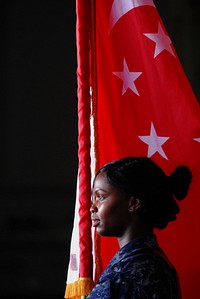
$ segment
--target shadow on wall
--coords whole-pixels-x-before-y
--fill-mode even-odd
[[[63,298],[64,296],[70,239],[72,226],[71,225],[73,218],[73,210],[72,205],[67,204],[69,200],[73,203],[74,194],[57,194],[49,193],[28,193],[5,196],[1,200],[1,204],[4,208],[5,212],[1,211],[1,235],[0,246],[1,250],[0,265],[1,269],[0,274],[1,285],[0,290],[0,296],[2,299],[7,298]]]
[[[63,298],[67,273],[68,257],[73,217],[77,168],[77,110],[76,87],[76,58],[75,35],[75,1],[60,0],[36,1],[9,0],[2,3],[0,12],[3,28],[3,42],[4,83],[2,87],[1,110],[0,109],[2,125],[0,129],[1,142],[0,151],[0,229],[1,233],[0,244],[0,298],[35,298]]]

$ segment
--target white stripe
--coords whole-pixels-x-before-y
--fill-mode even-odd
[[[131,10],[137,7],[143,6],[148,5],[146,6],[151,6],[155,7],[155,6],[152,0],[114,0],[111,11],[109,23],[109,31],[111,31],[119,19],[125,14]]]
[[[95,145],[94,128],[94,117],[92,113],[91,116],[90,122],[91,140],[91,152],[90,150],[91,158],[91,191],[93,187],[93,182],[95,174],[96,163],[95,150]],[[95,229],[96,228],[92,227],[92,244],[93,262],[93,280],[95,280],[96,267],[96,263],[95,262],[96,258],[95,253],[96,255],[95,246]],[[91,110],[92,112],[93,108],[91,105]],[[92,97],[92,94],[91,95]],[[91,104],[92,106],[92,103]]]
[[[79,185],[78,176],[77,178],[77,184],[76,197],[75,212],[74,223],[71,240],[70,254],[70,258],[69,262],[67,280],[67,284],[72,283],[78,280],[79,276],[80,260],[80,254],[79,235],[79,223],[80,219],[79,214]],[[71,267],[71,265],[72,262],[76,264],[76,269],[73,268],[75,267]],[[73,257],[73,262],[71,259],[72,255]]]

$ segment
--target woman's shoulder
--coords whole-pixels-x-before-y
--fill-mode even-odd
[[[153,294],[150,298],[154,298],[153,296],[158,295],[155,298],[179,298],[174,294],[178,294],[179,284],[177,275],[176,271],[174,267],[162,251],[147,250],[137,254],[127,263],[122,275],[124,280],[128,282],[130,292],[140,294],[138,298],[142,297],[145,294]]]

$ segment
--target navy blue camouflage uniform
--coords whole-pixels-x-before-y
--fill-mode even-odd
[[[101,276],[96,285],[87,299],[164,299],[181,299],[179,282],[175,269],[159,246],[155,235],[150,235],[152,236],[138,238],[130,242],[119,250],[109,264]]]

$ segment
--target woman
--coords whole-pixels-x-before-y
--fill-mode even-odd
[[[120,249],[114,257],[102,275],[91,293],[87,298],[90,299],[105,299],[109,298],[120,299],[177,299],[181,297],[178,279],[175,269],[159,246],[154,234],[154,228],[162,229],[166,227],[169,221],[175,220],[179,209],[176,199],[180,200],[186,197],[191,180],[191,172],[186,166],[180,166],[175,169],[174,173],[168,176],[163,172],[161,168],[148,158],[138,157],[129,157],[109,163],[101,168],[97,173],[94,180],[93,191],[93,202],[91,208],[92,225],[95,227],[99,235],[106,236],[117,237],[119,243]]]

